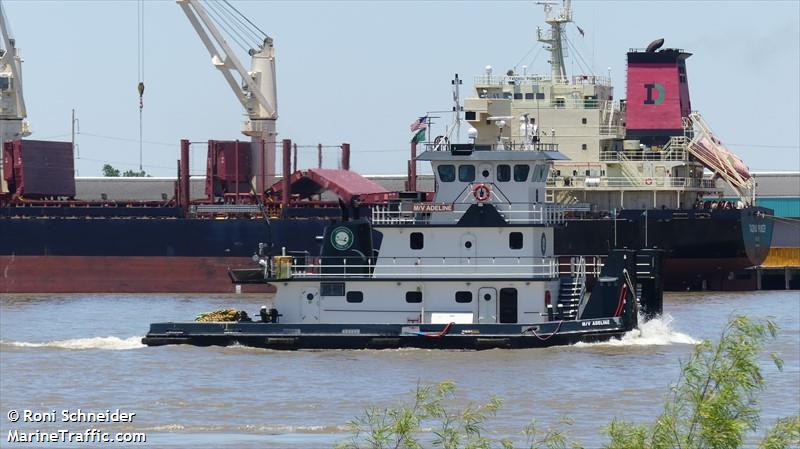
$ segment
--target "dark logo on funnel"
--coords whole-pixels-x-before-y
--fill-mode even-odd
[[[644,84],[644,86],[647,91],[646,99],[644,100],[644,104],[653,104],[657,105],[662,103],[664,99],[665,95],[665,90],[662,84],[656,83],[652,83],[650,84]],[[657,93],[657,97],[653,98],[653,93],[654,89]]]

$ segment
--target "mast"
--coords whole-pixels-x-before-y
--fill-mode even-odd
[[[553,8],[559,2],[551,1],[542,1],[536,3],[544,6],[545,16],[545,21],[550,27],[549,31],[545,32],[539,27],[537,27],[537,40],[547,45],[545,49],[551,53],[550,63],[551,65],[551,75],[554,83],[566,83],[567,77],[564,59],[564,48],[565,30],[566,24],[572,21],[571,8],[571,0],[563,0],[561,11],[556,13]]]

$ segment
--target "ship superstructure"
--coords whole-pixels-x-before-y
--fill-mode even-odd
[[[659,49],[664,40],[656,41],[646,49],[629,51],[627,55],[627,100],[615,99],[611,77],[592,74],[567,75],[564,62],[566,26],[573,19],[569,1],[564,1],[562,9],[556,10],[551,3],[545,4],[545,15],[549,30],[539,29],[538,39],[550,54],[551,72],[548,76],[510,70],[499,76],[490,67],[475,79],[475,95],[465,100],[465,119],[477,132],[476,144],[500,144],[509,148],[532,142],[556,143],[569,160],[556,162],[548,180],[548,201],[574,205],[575,209],[608,211],[624,209],[691,208],[701,198],[715,199],[723,194],[714,179],[704,175],[706,167],[737,188],[744,204],[751,201],[753,184],[744,164],[724,148],[699,115],[692,112],[685,61],[692,54],[676,49]]]

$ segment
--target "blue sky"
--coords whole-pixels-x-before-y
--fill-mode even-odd
[[[363,173],[405,173],[410,123],[425,111],[451,108],[450,79],[459,72],[468,93],[474,77],[490,64],[500,73],[518,63],[530,65],[529,72],[547,72],[546,57],[535,41],[536,27],[544,22],[542,9],[532,1],[231,1],[276,41],[280,138],[290,138],[301,145],[352,143],[352,168]],[[800,170],[800,1],[573,1],[574,22],[586,31],[582,39],[572,26],[568,36],[595,73],[605,75],[610,66],[617,98],[624,98],[625,52],[663,36],[667,47],[682,48],[694,54],[687,62],[693,109],[699,110],[722,140],[754,170]],[[138,167],[137,1],[3,1],[13,36],[25,60],[23,68],[26,103],[35,139],[69,140],[71,108],[76,108],[80,121],[78,175],[95,177],[106,160],[121,169]],[[243,110],[216,69],[178,5],[168,0],[145,3],[144,105],[144,165],[148,174],[174,177],[179,140],[239,139]],[[194,144],[192,174],[203,174],[205,148]],[[301,151],[300,166],[316,163],[315,150]],[[570,75],[579,70],[573,54],[566,62]],[[325,166],[334,166],[334,153],[327,153]],[[249,66],[246,53],[239,56]]]

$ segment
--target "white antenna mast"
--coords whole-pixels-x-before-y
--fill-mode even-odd
[[[460,102],[460,86],[463,82],[456,73],[451,83],[453,87],[453,98],[454,104],[453,108],[454,116],[454,121],[447,133],[448,138],[451,142],[454,132],[457,141],[459,137],[461,125],[461,113],[463,109]]]
[[[558,5],[558,2],[550,1],[542,1],[536,3],[544,6],[545,16],[545,22],[550,25],[550,30],[545,33],[541,28],[537,28],[537,40],[549,46],[544,48],[552,54],[550,59],[552,79],[554,83],[565,83],[567,79],[566,70],[564,60],[564,53],[565,25],[572,21],[571,8],[571,0],[563,0],[561,12],[557,13],[553,10],[553,5]]]

